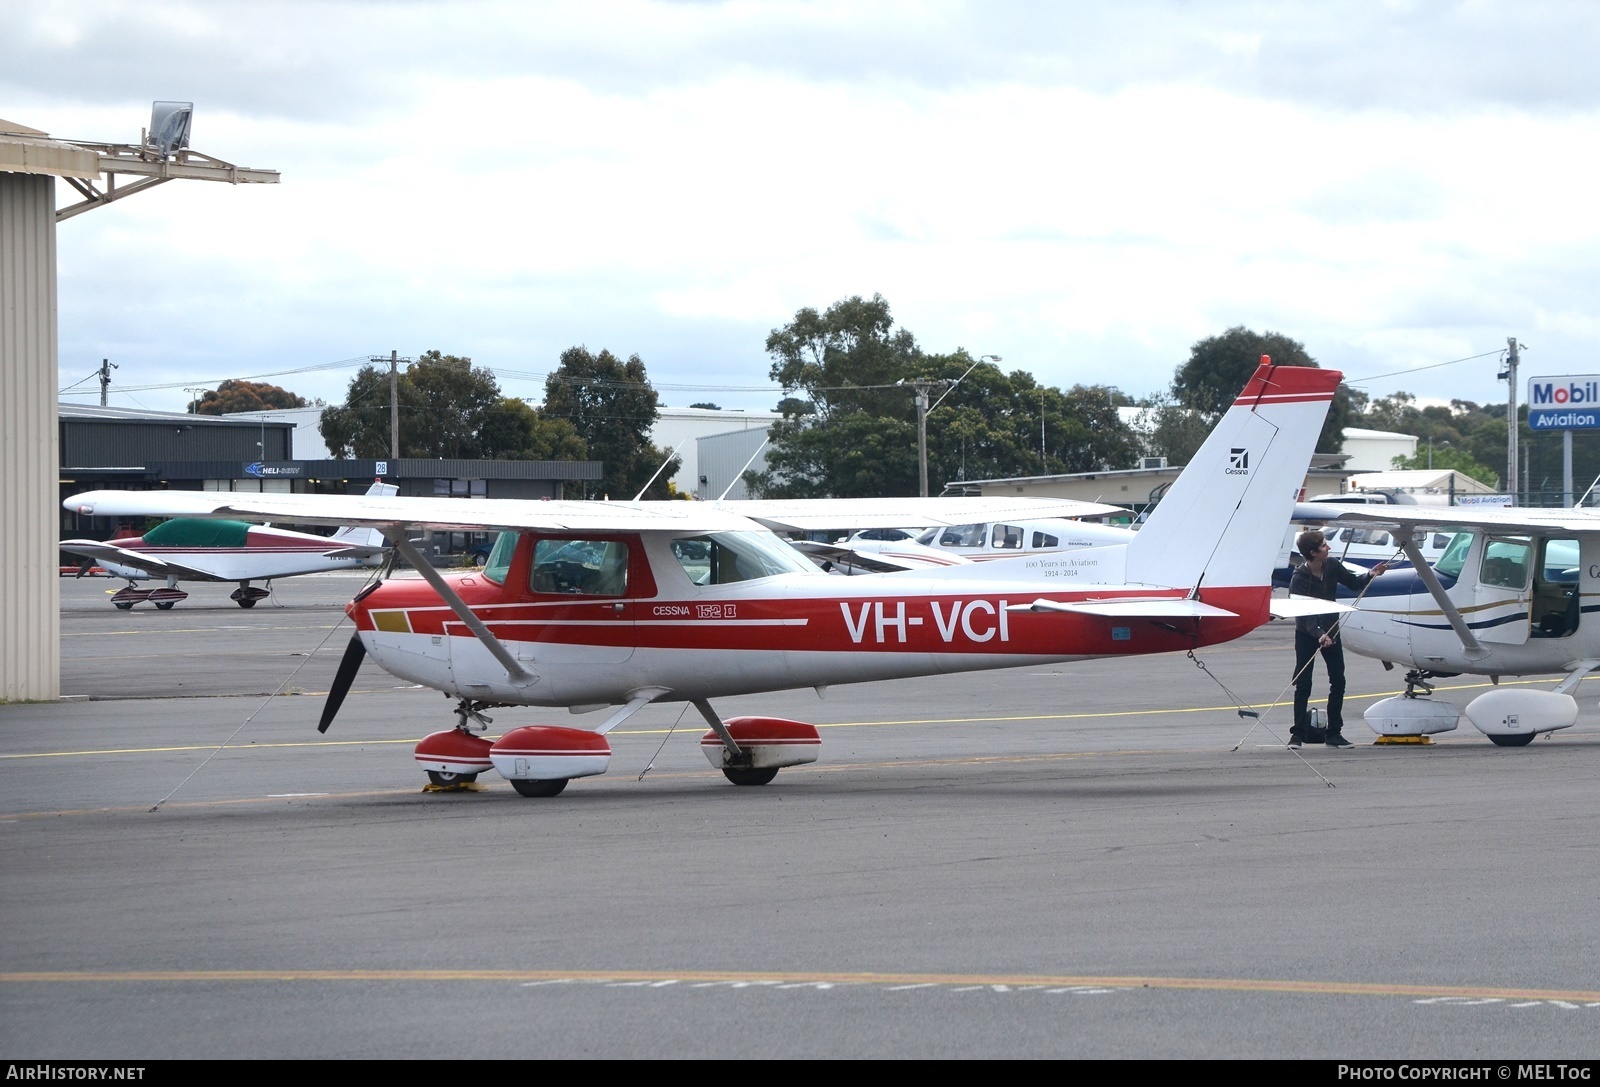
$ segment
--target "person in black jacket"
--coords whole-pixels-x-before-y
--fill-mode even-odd
[[[1288,747],[1299,747],[1309,739],[1309,707],[1315,657],[1320,650],[1328,672],[1327,729],[1325,742],[1328,747],[1348,747],[1352,744],[1342,736],[1342,705],[1345,688],[1345,663],[1337,628],[1338,614],[1331,613],[1297,617],[1295,641],[1296,651],[1294,717]],[[1304,559],[1292,575],[1290,590],[1291,596],[1308,596],[1333,601],[1340,585],[1357,592],[1388,569],[1387,562],[1380,562],[1367,574],[1356,574],[1330,555],[1330,547],[1321,531],[1307,529],[1296,537],[1296,547]]]

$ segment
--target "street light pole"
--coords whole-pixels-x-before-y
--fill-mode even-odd
[[[917,398],[919,458],[919,493],[921,497],[929,497],[926,429],[927,416],[979,365],[985,361],[1001,362],[1001,357],[997,355],[982,355],[954,382],[920,380],[912,382]],[[932,389],[939,385],[947,386],[937,401],[930,406],[928,398]]]
[[[191,403],[190,414],[193,415],[197,414],[197,408],[198,394],[210,391],[203,387],[187,387],[183,390],[191,394]]]

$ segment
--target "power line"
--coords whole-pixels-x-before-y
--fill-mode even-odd
[[[1489,357],[1501,356],[1505,354],[1506,348],[1501,349],[1459,359],[1417,367],[1399,371],[1356,379],[1346,378],[1344,383],[1348,385],[1361,385],[1384,379],[1457,364]]]

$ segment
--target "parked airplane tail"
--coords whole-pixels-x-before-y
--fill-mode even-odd
[[[358,547],[386,548],[390,545],[379,529],[363,527],[347,527],[340,527],[331,538],[347,546]],[[398,486],[384,483],[379,479],[373,483],[365,493],[368,496],[390,497],[398,493]]]
[[[1334,370],[1273,364],[1263,355],[1261,365],[1127,547],[1126,576],[1127,582],[1192,588],[1203,583],[1207,587],[1267,586],[1287,521],[1291,518],[1322,424],[1343,374]]]

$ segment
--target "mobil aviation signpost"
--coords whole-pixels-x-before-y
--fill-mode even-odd
[[[1528,417],[1530,430],[1545,430],[1600,429],[1600,375],[1567,376],[1530,378],[1528,384]]]
[[[1563,376],[1530,378],[1528,382],[1528,421],[1530,430],[1562,430],[1563,436],[1564,505],[1572,505],[1572,431],[1576,429],[1600,429],[1600,375],[1567,375]]]

